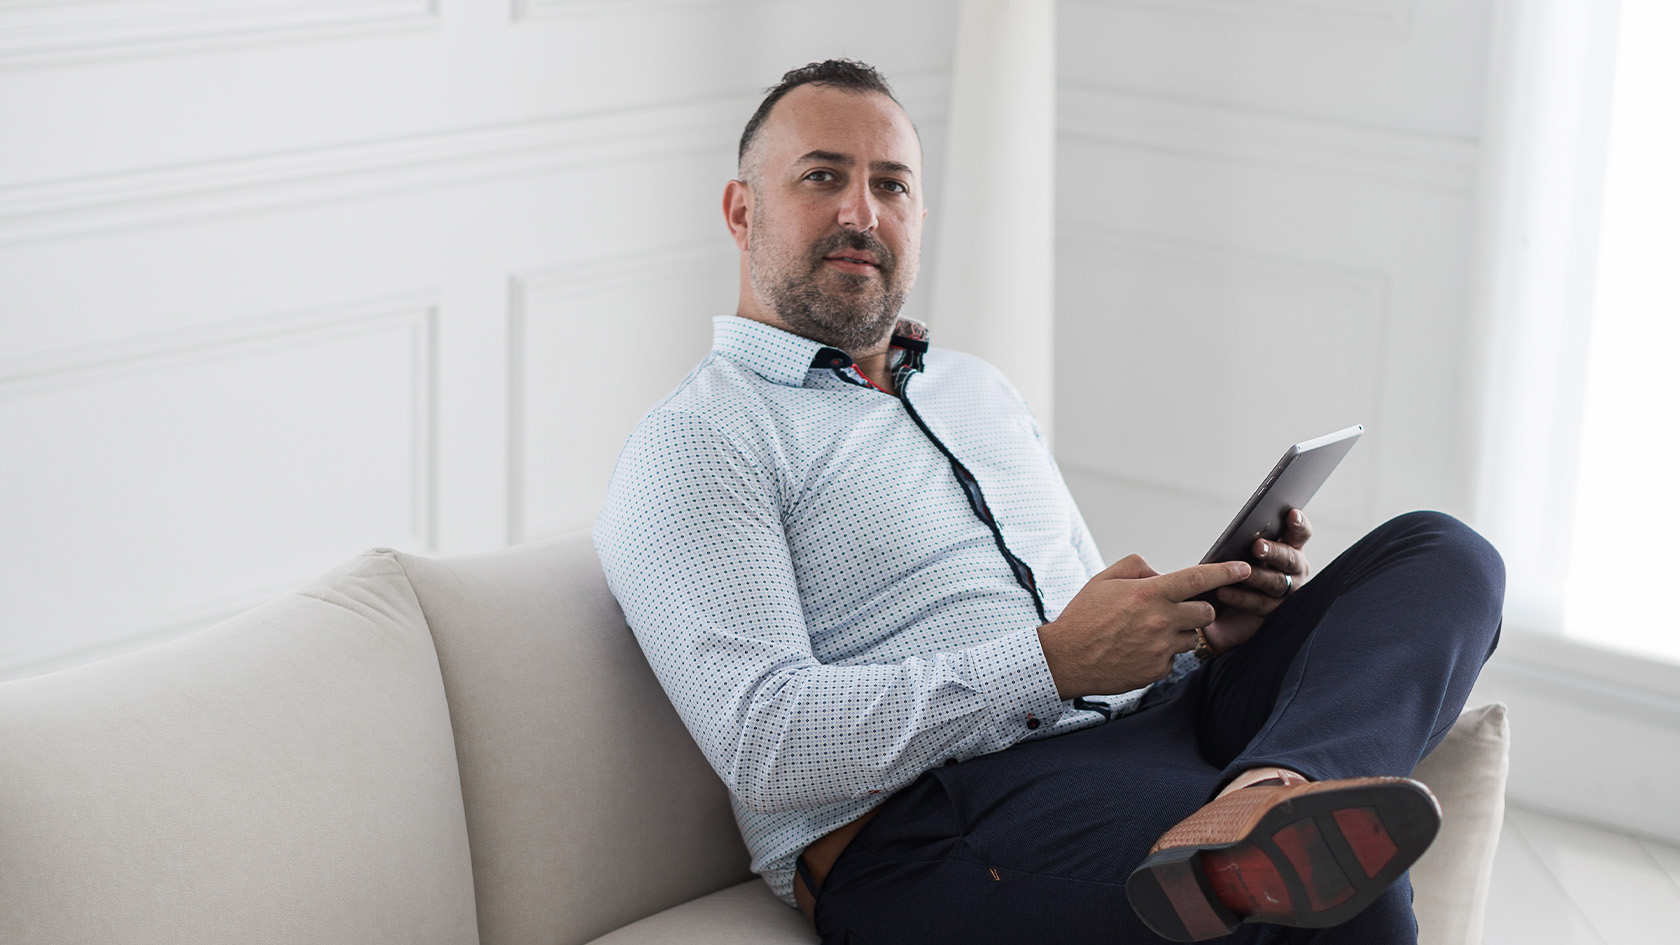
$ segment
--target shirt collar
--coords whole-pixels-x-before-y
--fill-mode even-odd
[[[756,320],[731,315],[714,317],[713,350],[743,364],[767,380],[788,386],[803,386],[819,354],[833,350],[820,343]],[[913,367],[920,370],[920,354],[927,349],[927,329],[920,321],[900,317],[894,329],[894,346],[908,345],[903,354],[914,354]]]

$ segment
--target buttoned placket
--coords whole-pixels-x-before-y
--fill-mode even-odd
[[[963,489],[976,516],[991,530],[996,545],[1017,581],[1031,596],[1040,621],[1050,622],[1031,567],[1009,549],[998,523],[986,502],[978,480],[925,423],[908,396],[909,380],[921,371],[920,354],[926,350],[926,342],[894,335],[896,362],[892,368],[896,395],[919,430],[949,461],[955,478]],[[837,349],[824,346],[812,361],[812,368],[827,368],[843,381],[884,393],[888,393],[863,375],[849,355]],[[1114,707],[1108,703],[1080,697],[1073,700],[1073,707],[1078,710],[1096,712],[1108,720],[1114,717]],[[1038,730],[1041,721],[1029,714],[1025,722],[1026,729]]]

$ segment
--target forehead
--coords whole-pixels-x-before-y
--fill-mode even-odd
[[[811,151],[825,151],[849,155],[866,162],[884,161],[905,164],[920,174],[921,161],[920,144],[912,124],[897,103],[880,93],[852,91],[811,84],[792,89],[773,107],[760,133],[764,160],[773,164],[788,164]]]

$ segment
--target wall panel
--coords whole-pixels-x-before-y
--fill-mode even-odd
[[[599,507],[620,447],[641,416],[689,373],[711,347],[711,315],[733,312],[736,283],[735,253],[720,249],[673,248],[665,251],[572,263],[514,276],[511,284],[510,375],[509,543],[590,526]]]
[[[1387,516],[1419,506],[1468,513],[1477,379],[1470,372],[1469,275],[1479,167],[1479,106],[1489,44],[1486,6],[1436,0],[1337,0],[1268,3],[1070,0],[1063,7],[1058,179],[1061,258],[1058,276],[1058,450],[1095,534],[1109,557],[1156,549],[1157,567],[1194,563],[1287,444],[1358,421],[1368,433],[1309,509],[1320,531],[1312,552],[1322,562]]]
[[[63,648],[94,649],[118,636],[151,636],[232,602],[253,601],[276,586],[307,577],[322,560],[345,556],[378,541],[425,552],[432,544],[434,493],[431,371],[435,310],[423,296],[354,304],[20,360],[0,366],[0,442],[8,443],[0,516],[0,626],[8,631],[0,672],[31,663]]]
[[[0,431],[8,445],[0,470],[0,678],[52,668],[178,633],[291,585],[372,544],[461,554],[588,523],[623,438],[643,411],[705,354],[712,315],[733,310],[735,255],[718,210],[739,133],[763,89],[789,68],[834,54],[870,59],[885,68],[928,138],[928,159],[937,165],[954,33],[955,0],[913,5],[866,0],[841,21],[796,0],[440,4],[432,0],[229,0],[91,0],[85,3],[0,3]],[[641,347],[627,363],[613,357],[629,337]],[[95,573],[99,595],[80,591]]]
[[[1378,274],[1304,265],[1124,234],[1068,227],[1058,238],[1063,249],[1059,295],[1111,314],[1080,332],[1079,343],[1060,346],[1058,365],[1065,375],[1082,378],[1080,397],[1062,410],[1061,419],[1083,435],[1065,440],[1059,452],[1063,467],[1122,480],[1131,488],[1184,494],[1233,513],[1287,443],[1376,418],[1380,410],[1388,297],[1386,280]],[[1376,503],[1375,465],[1370,450],[1355,451],[1314,504],[1314,517],[1321,526],[1369,521]],[[1216,531],[1191,533],[1190,544],[1209,543]],[[1194,444],[1184,443],[1186,423],[1195,426]],[[1288,370],[1290,364],[1314,365],[1311,370]]]

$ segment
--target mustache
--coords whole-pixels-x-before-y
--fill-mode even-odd
[[[843,250],[855,250],[868,251],[875,259],[878,267],[884,272],[892,271],[897,259],[880,239],[868,231],[850,230],[843,230],[820,241],[814,248],[813,256],[819,261],[824,257],[834,255]]]

